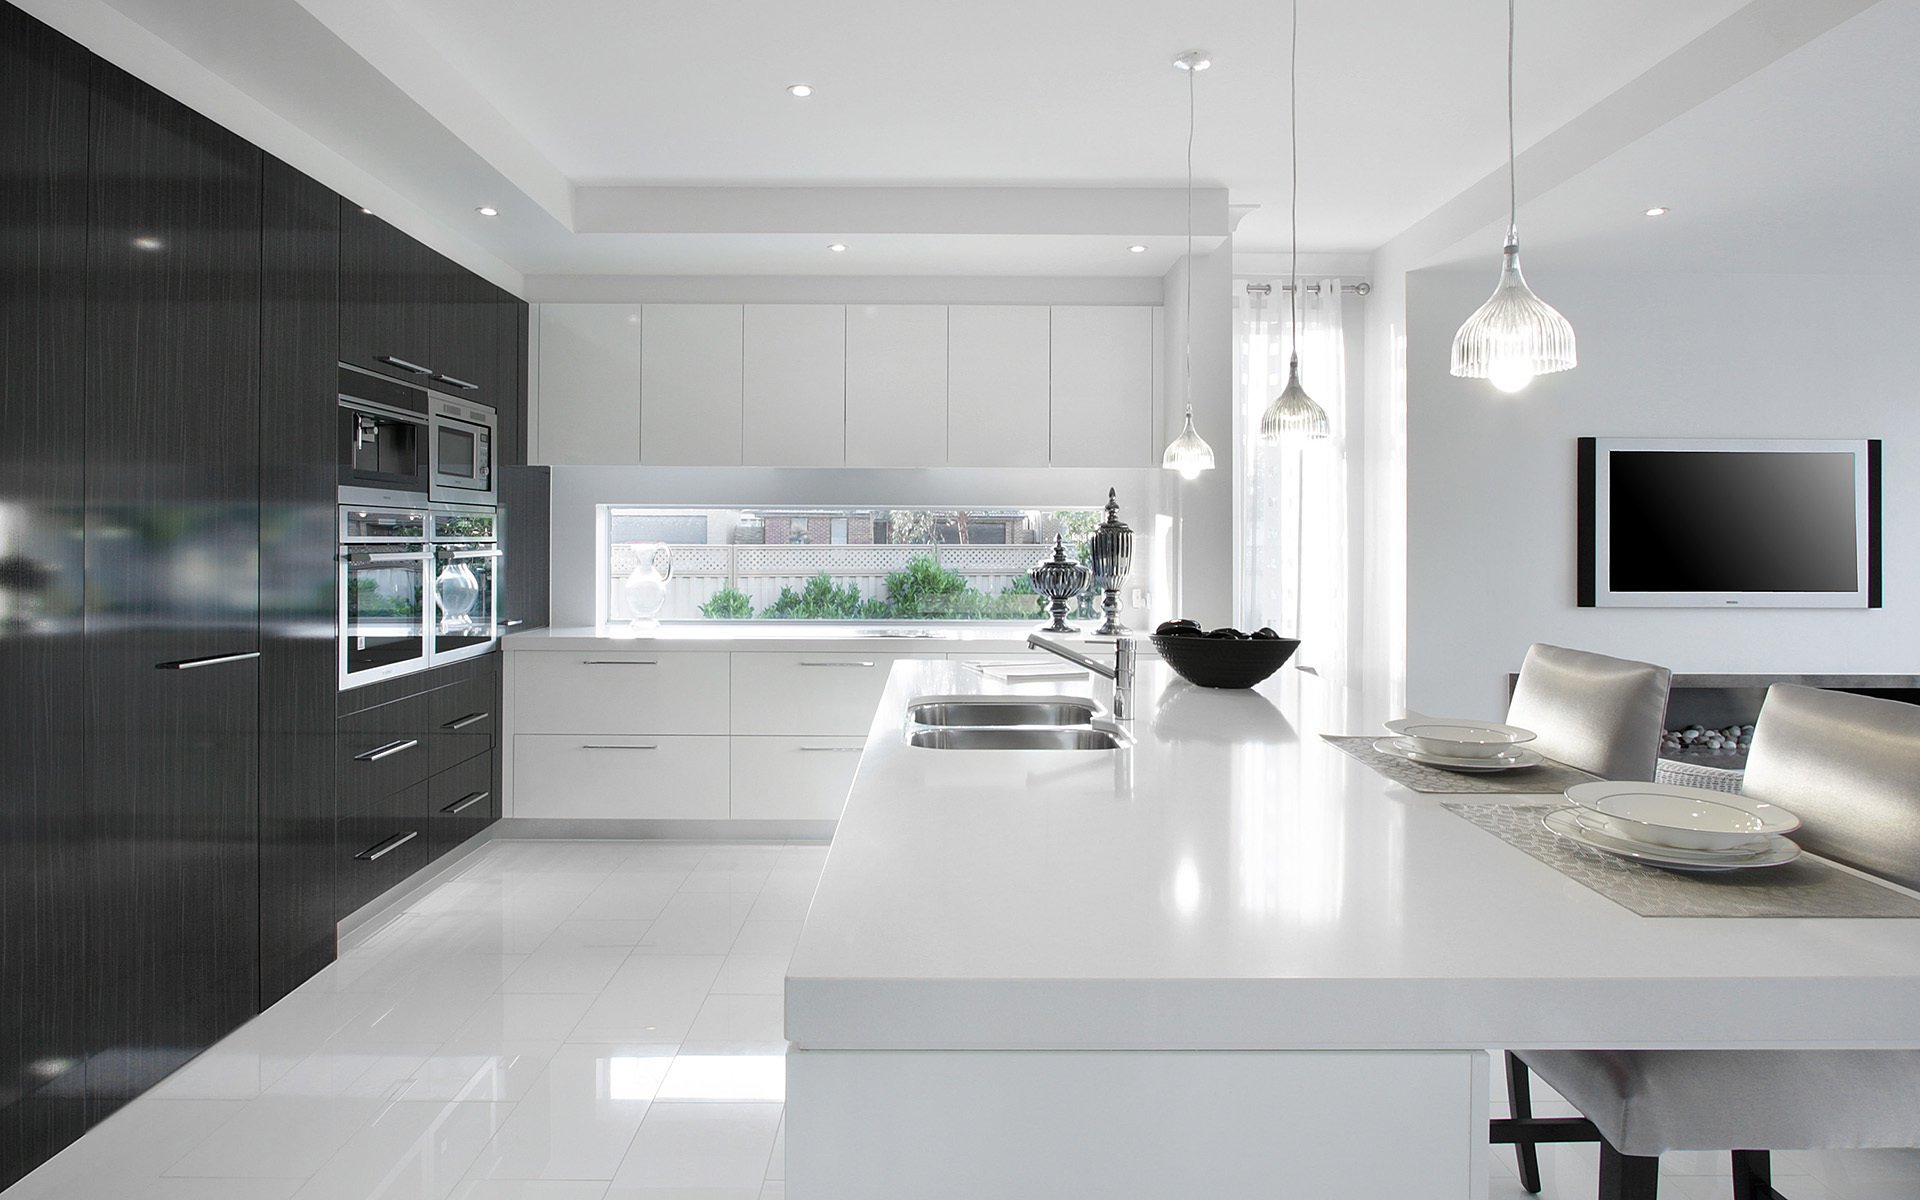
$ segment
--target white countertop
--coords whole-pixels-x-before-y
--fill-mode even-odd
[[[509,634],[500,643],[506,652],[607,650],[616,646],[638,650],[720,650],[789,651],[864,650],[929,657],[978,651],[995,653],[1025,649],[1025,638],[1037,627],[1029,623],[927,623],[906,628],[931,631],[932,636],[900,636],[861,631],[880,628],[870,623],[708,621],[664,624],[643,633],[622,625],[542,628]]]
[[[1109,694],[1107,683],[1003,685],[943,661],[896,664],[787,977],[786,1033],[797,1048],[1393,1048],[1920,1045],[1920,920],[1641,918],[1440,807],[1450,797],[1417,794],[1388,782],[1317,735],[1366,731],[1338,728],[1340,694],[1289,668],[1250,693],[1192,688],[1153,660],[1141,663],[1134,748],[1118,752],[949,751],[907,747],[902,732],[905,703],[919,695],[978,692]]]

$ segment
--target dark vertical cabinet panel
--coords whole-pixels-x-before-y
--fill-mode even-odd
[[[267,1007],[333,959],[335,953],[334,896],[334,803],[337,580],[335,558],[334,416],[339,335],[339,203],[335,193],[271,157],[265,161],[263,187],[261,328],[260,697],[260,1006]]]
[[[529,336],[528,305],[505,291],[497,291],[494,316],[496,331],[494,345],[498,360],[497,373],[502,382],[498,413],[496,464],[500,466],[524,465],[527,439],[527,402],[525,380]]]
[[[551,468],[546,466],[511,466],[501,471],[499,493],[501,544],[505,557],[501,618],[506,633],[544,627],[549,623]]]
[[[245,657],[195,666],[206,660],[258,652],[261,151],[111,66],[96,61],[92,111],[86,405],[86,684],[89,829],[94,842],[89,980],[95,1048],[88,1065],[89,1120],[98,1119],[252,1015],[257,999],[257,660]]]
[[[438,282],[437,255],[352,201],[342,200],[340,207],[340,361],[426,385],[432,372],[431,326]]]
[[[89,58],[83,49],[8,6],[0,5],[0,515],[0,688],[6,718],[0,721],[0,1189],[76,1137],[84,1126],[85,995],[84,774],[81,517],[84,501],[83,348]]]
[[[504,400],[497,345],[499,328],[495,300],[498,290],[491,283],[437,254],[431,254],[433,302],[430,311],[430,355],[434,372],[429,385],[447,394],[479,401],[500,409]]]

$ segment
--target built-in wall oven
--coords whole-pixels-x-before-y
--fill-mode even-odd
[[[431,499],[437,503],[491,505],[496,502],[493,455],[494,436],[497,420],[494,410],[482,404],[430,394],[431,442]]]
[[[338,647],[339,686],[343,691],[427,668],[432,655],[427,592],[434,573],[434,556],[429,539],[430,527],[427,506],[392,508],[343,504],[340,508]]]
[[[487,653],[498,640],[499,565],[502,553],[497,541],[496,510],[488,506],[434,505],[431,510],[431,547],[434,558],[431,664],[438,665]]]
[[[339,372],[337,443],[338,449],[340,503],[379,506],[424,506],[431,486],[429,393],[424,389],[341,365]]]

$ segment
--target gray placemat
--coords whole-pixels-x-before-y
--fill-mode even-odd
[[[1822,917],[1845,918],[1920,917],[1920,901],[1807,855],[1777,867],[1716,873],[1691,873],[1666,870],[1618,858],[1555,835],[1541,824],[1541,816],[1563,805],[1457,801],[1442,806],[1610,900],[1644,917]]]
[[[1322,734],[1322,738],[1394,782],[1423,793],[1488,794],[1557,794],[1574,785],[1593,781],[1598,777],[1549,759],[1538,766],[1501,772],[1479,773],[1456,772],[1425,766],[1376,750],[1374,744],[1380,736],[1346,736]]]

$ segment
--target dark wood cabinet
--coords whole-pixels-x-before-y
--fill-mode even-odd
[[[549,580],[551,489],[550,466],[512,466],[503,469],[499,483],[499,525],[504,567],[501,600],[501,619],[505,633],[545,627],[549,622]]]
[[[525,302],[497,288],[493,316],[497,326],[494,343],[498,357],[497,372],[502,382],[500,401],[496,406],[498,419],[495,459],[497,469],[525,464],[527,437],[526,361],[529,347],[529,307]]]
[[[5,697],[6,719],[0,722],[0,997],[0,1190],[71,1141],[84,1129],[84,1066],[90,1045],[85,1025],[87,885],[85,826],[81,527],[84,499],[84,326],[90,57],[81,47],[10,7],[0,5],[0,261],[0,510],[8,515],[0,537],[0,695]]]
[[[88,959],[94,1046],[87,1068],[88,1119],[96,1120],[247,1019],[256,1010],[258,970],[257,804],[261,212],[261,151],[105,62],[96,62],[92,105],[86,383],[85,609],[88,820],[94,843]]]
[[[498,290],[490,282],[435,253],[433,260],[433,301],[430,311],[429,361],[434,368],[428,386],[445,393],[500,408],[503,400],[503,378],[500,373],[496,297]]]
[[[342,199],[340,206],[340,320],[339,361],[431,387],[431,334],[439,259],[432,251],[351,200]]]
[[[263,178],[261,333],[260,694],[260,1004],[267,1007],[335,958],[334,890],[336,646],[331,633],[337,614],[334,398],[339,344],[339,202],[334,192],[270,157]]]

